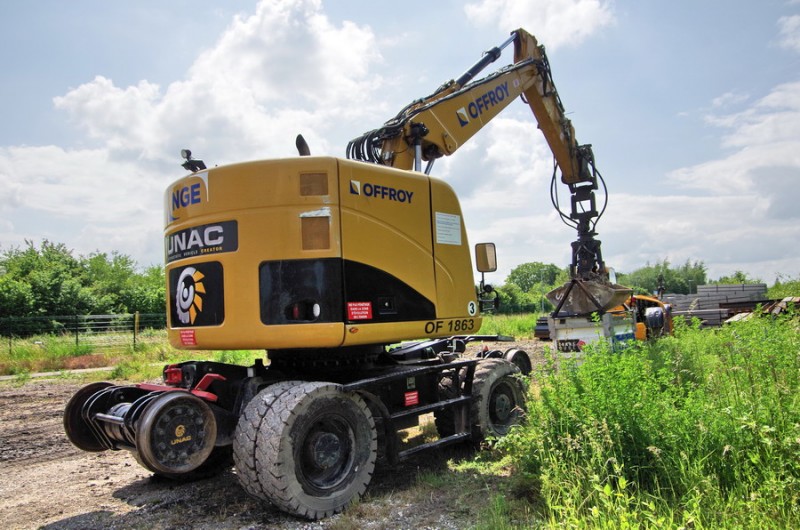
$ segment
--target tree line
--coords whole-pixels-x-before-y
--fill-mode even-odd
[[[131,257],[118,252],[107,253],[95,252],[85,256],[78,255],[61,243],[55,243],[45,239],[37,246],[34,242],[26,240],[25,245],[0,250],[0,317],[59,315],[118,314],[138,312],[143,313],[163,313],[165,309],[165,284],[163,267],[155,265],[141,269]]]
[[[28,240],[24,246],[0,250],[0,317],[23,316],[145,313],[161,313],[165,311],[165,288],[164,269],[160,264],[141,269],[131,257],[115,251],[110,254],[98,251],[85,256],[78,255],[61,243],[55,243],[45,239],[38,245]],[[708,281],[706,265],[701,261],[688,261],[675,266],[665,259],[624,274],[617,274],[617,283],[631,287],[639,294],[653,294],[662,286],[667,293],[690,294],[706,283],[733,284],[761,282],[740,271],[713,281]],[[540,312],[551,311],[553,308],[544,295],[569,280],[568,269],[550,263],[528,262],[514,268],[498,291],[501,313]],[[800,295],[800,279],[783,278],[770,288],[768,296],[775,298]]]
[[[762,283],[759,279],[750,277],[741,270],[715,280],[708,280],[705,262],[688,260],[680,265],[673,265],[665,259],[654,264],[648,262],[645,266],[628,273],[617,273],[616,283],[632,288],[636,294],[654,295],[662,288],[664,293],[687,294],[697,292],[698,286],[709,284],[735,284]],[[540,262],[528,262],[513,268],[503,285],[498,288],[501,313],[539,312],[548,312],[554,309],[545,297],[546,293],[562,285],[569,280],[568,268],[561,268],[556,265]],[[784,278],[769,289],[768,296],[775,298],[800,295],[800,280]]]

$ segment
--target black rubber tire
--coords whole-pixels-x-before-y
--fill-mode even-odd
[[[473,440],[478,441],[501,437],[508,433],[511,427],[520,423],[523,417],[525,402],[525,389],[519,377],[520,372],[517,366],[503,359],[492,359],[479,360],[475,373],[473,383],[473,392],[474,398],[471,410],[471,418],[473,425]]]
[[[259,499],[265,499],[265,494],[260,484],[256,456],[256,446],[261,430],[264,417],[279,396],[303,384],[303,381],[285,381],[268,386],[259,392],[245,407],[239,418],[234,434],[233,445],[233,456],[238,480],[247,493]]]
[[[505,359],[518,367],[521,373],[526,376],[531,374],[532,368],[532,364],[528,353],[521,349],[512,348],[506,351],[504,355]]]
[[[242,464],[240,479],[250,495],[270,502],[285,512],[312,520],[323,518],[339,512],[363,495],[373,475],[377,453],[377,436],[374,420],[364,400],[356,394],[342,392],[340,385],[321,382],[284,382],[268,387],[249,403],[238,425],[234,443],[234,453],[238,468]]]

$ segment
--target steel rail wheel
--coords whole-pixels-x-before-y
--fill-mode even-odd
[[[524,350],[513,348],[506,351],[504,355],[505,359],[518,367],[521,373],[526,376],[530,375],[532,368],[532,364],[528,355]]]
[[[156,474],[170,478],[179,478],[200,468],[209,458],[215,447],[217,428],[215,417],[208,404],[195,395],[181,391],[163,393],[149,403],[136,424],[136,440],[137,460],[145,467]]]
[[[89,452],[99,452],[109,449],[99,441],[93,432],[91,427],[83,416],[83,408],[87,401],[99,391],[112,386],[110,382],[94,382],[83,387],[74,394],[66,405],[63,418],[65,432],[71,443],[81,450]]]

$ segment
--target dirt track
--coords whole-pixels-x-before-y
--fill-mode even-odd
[[[444,471],[449,458],[470,457],[469,449],[461,447],[450,448],[440,454],[422,455],[394,468],[379,465],[364,501],[344,514],[319,522],[308,522],[285,515],[269,505],[250,498],[239,485],[233,469],[215,478],[187,484],[179,484],[154,477],[138,465],[127,451],[87,453],[78,450],[69,443],[63,431],[62,414],[66,402],[81,385],[61,380],[30,382],[21,387],[0,384],[0,511],[0,527],[17,529],[150,529],[328,529],[363,528],[386,529],[457,529],[473,526],[477,506],[461,492],[443,491],[418,486],[418,471]]]

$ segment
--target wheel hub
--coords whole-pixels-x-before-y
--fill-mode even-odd
[[[323,469],[327,469],[333,466],[342,459],[342,444],[338,436],[333,433],[327,432],[321,432],[313,434],[310,443],[312,461],[316,467]]]
[[[504,421],[508,419],[511,414],[512,408],[512,401],[507,394],[501,394],[496,397],[494,405],[494,413],[497,419]]]
[[[328,491],[335,488],[348,477],[352,469],[354,458],[353,446],[354,442],[353,433],[346,421],[339,417],[333,416],[318,420],[305,436],[302,445],[301,471],[307,485],[318,491]]]

